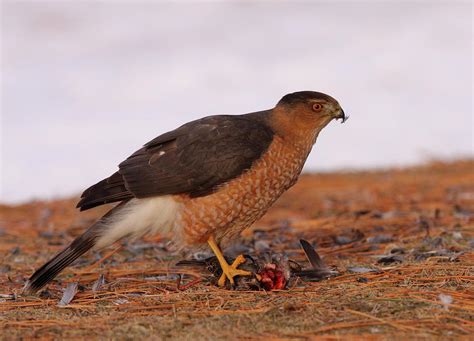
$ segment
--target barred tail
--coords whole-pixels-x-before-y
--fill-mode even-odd
[[[93,225],[86,233],[76,239],[66,248],[45,264],[32,275],[27,282],[23,290],[24,293],[33,294],[39,290],[51,281],[63,270],[78,258],[94,246],[96,238],[93,234],[88,233],[91,229],[94,230],[95,225]]]
[[[85,233],[78,237],[67,247],[41,267],[30,277],[23,288],[23,292],[27,294],[32,294],[38,291],[51,281],[63,270],[81,256],[95,246],[97,246],[97,242],[108,228],[109,226],[110,219],[113,215],[124,203],[119,205],[110,211],[90,227],[89,227]]]
[[[150,232],[155,233],[167,233],[171,231],[180,204],[174,200],[171,196],[164,196],[153,198],[125,200],[110,211],[93,225],[82,235],[77,238],[66,248],[45,264],[32,275],[25,285],[23,293],[35,293],[51,281],[63,270],[78,258],[92,248],[99,249],[106,247],[127,236],[137,237]]]

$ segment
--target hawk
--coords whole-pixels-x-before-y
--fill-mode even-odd
[[[58,275],[62,270],[90,249],[102,249],[127,236],[138,236],[148,233],[172,233],[173,243],[179,248],[187,250],[209,246],[218,259],[223,272],[217,284],[223,287],[227,280],[233,285],[235,276],[249,276],[249,272],[237,268],[246,260],[241,254],[232,264],[228,264],[220,248],[229,244],[246,228],[263,216],[270,206],[289,188],[297,181],[306,160],[321,130],[333,119],[347,119],[338,101],[328,95],[319,92],[303,91],[285,95],[272,109],[240,115],[221,115],[205,117],[185,124],[174,130],[163,134],[147,143],[119,165],[119,170],[107,178],[85,190],[77,206],[82,211],[104,204],[119,203],[67,247],[36,271],[25,284],[24,292],[33,293],[39,290]]]

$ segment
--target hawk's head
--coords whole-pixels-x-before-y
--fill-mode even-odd
[[[273,111],[272,119],[274,120],[274,125],[279,133],[286,135],[297,136],[317,135],[321,129],[325,127],[332,119],[341,119],[344,123],[348,118],[345,114],[339,103],[332,97],[321,92],[307,91],[302,91],[285,95],[277,104]]]

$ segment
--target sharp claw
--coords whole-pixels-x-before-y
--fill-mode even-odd
[[[250,272],[236,268],[240,265],[246,262],[246,258],[242,255],[239,255],[233,262],[230,266],[229,264],[226,272],[223,267],[223,272],[218,281],[218,286],[223,287],[225,286],[226,280],[227,278],[234,289],[235,286],[235,282],[234,277],[239,276],[250,276],[252,272]]]

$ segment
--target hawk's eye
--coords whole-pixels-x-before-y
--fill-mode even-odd
[[[315,112],[319,112],[323,109],[323,105],[319,103],[314,103],[312,107]]]

